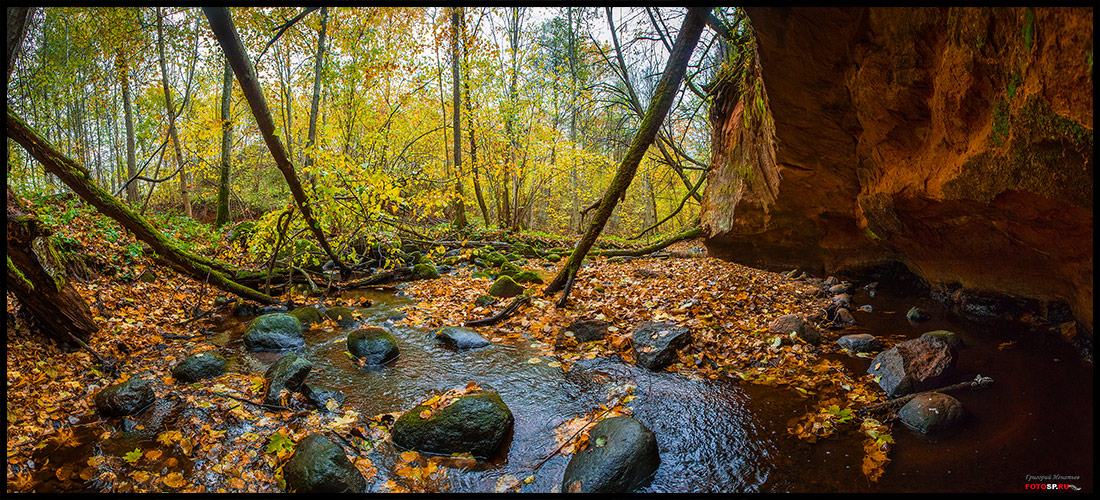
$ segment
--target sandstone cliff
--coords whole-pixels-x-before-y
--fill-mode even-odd
[[[1093,286],[1093,155],[1092,8],[762,8],[747,9],[755,32],[763,97],[750,101],[737,85],[720,85],[710,117],[714,127],[712,169],[702,215],[710,254],[750,264],[834,272],[899,261],[934,287],[974,290],[1069,304],[1083,329],[1091,334]],[[745,131],[744,109],[765,103],[767,126]]]

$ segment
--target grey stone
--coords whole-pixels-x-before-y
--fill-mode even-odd
[[[562,492],[597,493],[629,493],[645,485],[653,476],[660,464],[659,450],[655,434],[642,423],[630,417],[620,416],[602,420],[589,430],[589,445],[572,457],[563,475]]]

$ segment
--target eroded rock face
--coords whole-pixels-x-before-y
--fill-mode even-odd
[[[1093,191],[1092,10],[1088,8],[746,8],[757,36],[759,71],[768,119],[756,130],[744,130],[744,115],[752,106],[735,87],[719,87],[712,108],[712,166],[702,212],[709,254],[752,265],[830,273],[899,261],[934,287],[962,283],[969,289],[1070,304],[1080,325],[1092,332],[1092,199]]]

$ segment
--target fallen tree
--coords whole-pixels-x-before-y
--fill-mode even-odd
[[[658,251],[678,242],[693,239],[704,235],[703,229],[698,225],[692,228],[670,237],[655,244],[645,247],[637,249],[598,250],[590,252],[592,255],[613,257],[618,256],[641,257]]]
[[[55,258],[55,253],[47,237],[52,233],[32,212],[24,208],[10,187],[7,187],[7,223],[6,232],[7,270],[7,285],[29,316],[33,318],[42,334],[55,340],[63,349],[70,350],[79,345],[86,348],[86,342],[98,329],[84,300],[65,278],[62,266]]]
[[[224,264],[181,249],[166,238],[144,218],[136,214],[120,201],[94,183],[92,174],[85,168],[61,153],[47,141],[32,130],[25,123],[9,106],[7,110],[7,136],[18,143],[49,172],[57,177],[80,197],[100,212],[118,222],[162,256],[176,269],[197,279],[211,284],[243,298],[266,304],[275,304],[280,302],[270,296],[235,282],[226,275],[236,271]]]

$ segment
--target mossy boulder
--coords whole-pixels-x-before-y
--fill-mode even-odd
[[[500,266],[500,271],[496,275],[496,277],[504,276],[508,276],[513,277],[517,275],[523,271],[520,267],[511,262],[507,262]]]
[[[319,324],[324,321],[324,317],[318,308],[311,306],[303,306],[290,311],[288,314],[298,319],[300,323],[303,327],[313,324]]]
[[[224,357],[214,352],[203,352],[190,355],[175,366],[172,370],[172,374],[175,379],[184,382],[195,382],[203,379],[216,377],[225,373],[228,362]]]
[[[156,397],[150,381],[139,378],[131,378],[124,382],[107,387],[95,395],[94,400],[97,411],[105,417],[126,416],[136,414],[153,403]]]
[[[525,270],[520,272],[513,276],[513,280],[517,283],[530,283],[543,284],[544,282],[540,274],[534,271]]]
[[[491,275],[488,273],[484,271],[477,271],[472,273],[471,273],[470,277],[472,278],[485,279],[492,279]]]
[[[520,255],[513,253],[509,253],[505,255],[505,259],[510,262],[518,261],[522,258]]]
[[[476,306],[480,307],[484,307],[492,304],[498,300],[494,296],[484,294],[477,297],[474,302]]]
[[[550,262],[556,262],[560,261],[562,257],[558,254],[554,253],[549,253],[544,256],[544,259]]]
[[[353,325],[357,322],[352,309],[344,306],[337,306],[326,309],[324,313],[325,316],[335,321],[340,327],[348,327]]]
[[[503,254],[497,253],[490,253],[483,256],[482,259],[494,267],[498,267],[508,261]]]
[[[500,276],[490,288],[488,292],[492,296],[504,298],[514,297],[519,295],[525,291],[525,287],[518,284],[509,276]]]
[[[437,279],[440,277],[440,273],[434,265],[430,263],[419,263],[412,267],[412,280],[418,280]]]
[[[305,341],[300,321],[293,316],[283,313],[274,313],[257,317],[249,325],[244,336],[244,342],[247,349],[255,351],[276,351],[300,348],[305,345]]]
[[[366,480],[359,471],[346,456],[342,447],[334,443],[324,435],[315,433],[305,437],[296,444],[294,454],[283,468],[283,475],[288,491],[298,493],[328,492],[335,493],[363,493],[366,488]]]
[[[485,391],[479,393],[463,395],[446,407],[432,411],[428,418],[421,417],[421,413],[431,407],[422,404],[401,415],[396,421],[392,429],[392,442],[401,447],[422,452],[443,455],[470,453],[475,457],[488,458],[497,450],[515,420],[511,411],[496,392]]]
[[[384,364],[398,357],[399,351],[395,338],[384,328],[373,326],[359,329],[352,332],[348,335],[347,342],[348,351],[354,356],[363,359],[367,365],[379,365]]]

